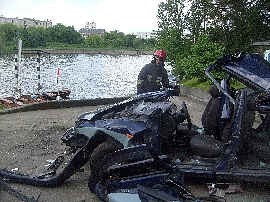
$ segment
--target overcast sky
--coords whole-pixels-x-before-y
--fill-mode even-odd
[[[17,17],[20,18],[33,18],[37,20],[51,20],[53,24],[61,23],[66,26],[73,26],[77,30],[85,27],[86,22],[96,22],[96,29],[105,29],[107,32],[117,30],[126,34],[137,34],[137,32],[149,32],[157,29],[157,16],[158,4],[164,0],[0,0],[0,15],[9,18]]]

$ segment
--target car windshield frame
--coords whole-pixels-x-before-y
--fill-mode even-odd
[[[214,64],[207,67],[205,71],[206,74],[222,92],[224,91],[217,81],[213,77],[209,72],[216,70],[220,70],[225,72],[237,80],[245,85],[249,88],[256,91],[265,92],[270,92],[270,63],[258,54],[243,53],[237,56],[225,56],[220,59]]]

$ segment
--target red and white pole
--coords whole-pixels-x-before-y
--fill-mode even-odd
[[[41,83],[41,79],[40,66],[40,56],[41,54],[39,50],[37,52],[37,64],[38,78],[38,83],[37,90],[38,94],[40,94],[40,90],[42,89]]]
[[[18,44],[18,48],[19,49],[15,50],[15,70],[16,86],[15,99],[17,99],[21,98],[21,72],[20,65],[21,57],[22,45],[22,41],[23,40],[19,39]]]
[[[59,82],[60,72],[60,68],[58,68],[57,71],[57,84],[58,94],[56,98],[56,100],[60,100],[60,96],[59,87]]]

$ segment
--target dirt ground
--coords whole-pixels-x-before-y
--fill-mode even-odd
[[[57,156],[62,155],[65,150],[65,146],[61,144],[60,138],[66,129],[73,126],[77,116],[83,113],[104,106],[88,106],[86,107],[79,107],[60,109],[52,109],[0,115],[0,168],[7,168],[8,170],[17,169],[20,173],[29,174],[36,174],[41,173],[46,170],[49,160],[54,160]],[[88,182],[90,170],[87,164],[82,172],[79,172],[74,175],[61,186],[53,188],[37,187],[6,182],[12,188],[29,197],[32,197],[40,202],[52,202],[56,201],[79,202],[84,202],[99,201],[98,197],[88,190]],[[265,202],[270,200],[269,188],[252,184],[242,187],[244,193],[238,193],[226,195],[226,201],[260,201]],[[185,100],[192,120],[194,124],[201,126],[200,118],[206,104],[186,97],[179,96],[171,100],[176,103],[180,109],[182,100]],[[199,182],[188,182],[187,184],[196,196],[208,195],[206,184]],[[0,188],[0,201],[7,202],[21,201]]]

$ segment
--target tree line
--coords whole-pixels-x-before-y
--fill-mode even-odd
[[[156,43],[156,39],[146,39],[136,38],[136,36],[132,34],[128,34],[126,35],[122,32],[117,31],[105,32],[105,34],[102,38],[98,35],[91,35],[84,39],[79,32],[75,30],[73,26],[66,26],[60,23],[48,28],[30,26],[28,27],[19,27],[11,23],[8,23],[0,25],[0,54],[13,53],[16,48],[19,37],[23,42],[23,48],[38,48],[42,49],[47,48],[78,48],[91,49],[95,48],[104,49],[104,48],[109,49],[153,49]]]
[[[156,39],[141,39],[132,34],[125,35],[124,33],[117,31],[106,32],[103,38],[96,35],[91,35],[85,39],[72,27],[58,24],[48,29],[31,27],[25,28],[18,27],[12,24],[8,24],[0,25],[0,53],[13,51],[16,45],[18,37],[22,38],[24,48],[45,48],[66,46],[70,46],[74,48],[96,48],[119,49],[125,48],[130,49],[141,49],[145,50],[164,49],[167,53],[167,60],[173,67],[173,73],[187,79],[194,78],[198,78],[201,82],[206,80],[204,70],[207,66],[226,54],[236,54],[240,52],[253,52],[252,41],[270,39],[270,0],[166,0],[158,5],[157,16],[158,30]]]
[[[174,74],[179,75],[184,78],[197,78],[201,81],[206,81],[207,77],[205,76],[204,71],[207,66],[226,54],[236,54],[242,52],[253,52],[253,48],[252,41],[263,40],[270,39],[270,0],[168,0],[165,2],[161,2],[158,7],[158,13],[157,15],[159,28],[157,46],[163,48],[168,54],[168,61],[172,63]]]

